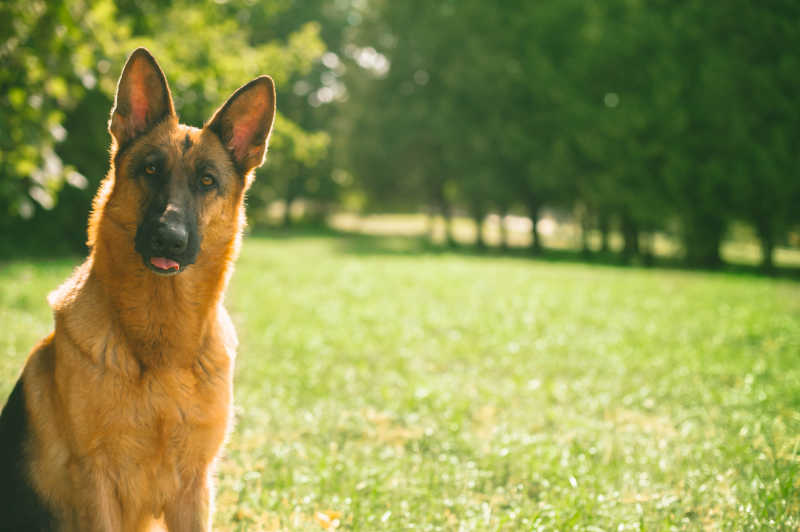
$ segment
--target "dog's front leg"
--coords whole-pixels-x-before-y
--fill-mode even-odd
[[[213,502],[213,494],[209,475],[207,474],[198,478],[181,492],[177,498],[166,505],[164,515],[167,526],[168,532],[208,532],[211,528],[210,518]]]
[[[115,491],[108,478],[102,474],[89,474],[93,481],[90,489],[84,491],[87,504],[79,509],[80,515],[76,520],[75,530],[85,530],[91,532],[115,532],[123,529],[122,509],[118,500],[115,496]]]

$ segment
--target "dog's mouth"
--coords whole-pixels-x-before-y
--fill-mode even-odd
[[[178,262],[172,259],[165,257],[151,257],[145,261],[146,265],[152,270],[161,275],[174,275],[181,272],[183,269],[182,265]]]
[[[199,249],[199,238],[193,231],[184,229],[182,233],[178,234],[179,238],[169,233],[163,234],[158,234],[159,226],[151,224],[141,224],[137,230],[134,242],[134,248],[141,258],[145,267],[156,274],[163,276],[171,276],[182,272],[196,260]]]

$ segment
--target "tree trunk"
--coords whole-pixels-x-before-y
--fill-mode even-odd
[[[601,213],[599,217],[598,223],[601,236],[601,247],[600,251],[605,254],[609,252],[610,248],[609,241],[609,233],[610,229],[609,216],[605,213]]]
[[[431,180],[430,196],[434,205],[438,208],[443,218],[445,227],[444,228],[445,245],[448,247],[455,247],[456,243],[452,218],[452,208],[444,194],[444,179],[439,179]]]
[[[763,218],[757,221],[756,227],[760,243],[762,257],[761,268],[764,272],[769,273],[774,272],[774,263],[773,259],[775,243],[772,229],[769,220]]]
[[[583,209],[583,211],[580,216],[581,242],[581,255],[588,258],[591,254],[591,250],[589,244],[589,232],[590,228],[589,217],[589,213],[587,209]]]
[[[683,217],[683,242],[686,255],[685,259],[688,266],[704,268],[719,268],[722,264],[720,252],[720,247],[726,228],[726,221],[721,217],[712,213],[695,211],[688,213]]]
[[[285,199],[285,211],[284,209],[282,224],[284,228],[288,228],[292,225],[291,212],[291,206],[294,199],[288,195]]]
[[[653,266],[655,261],[654,254],[654,242],[655,236],[654,232],[651,231],[641,234],[641,252],[644,265],[648,267]]]
[[[624,244],[622,252],[622,259],[624,263],[630,263],[634,257],[639,254],[639,232],[635,222],[631,216],[627,213],[623,213],[621,220],[621,228],[624,241]]]
[[[687,265],[691,267],[710,268],[717,268],[722,265],[721,257],[719,252],[720,240],[713,238],[708,239],[702,238],[690,237],[684,241],[686,249],[686,259]]]
[[[531,252],[536,255],[541,254],[542,250],[541,239],[538,231],[538,227],[540,208],[538,202],[532,200],[528,202],[528,213],[532,223],[532,242],[530,248]]]
[[[473,210],[472,215],[476,228],[475,246],[479,251],[483,251],[487,248],[486,242],[484,238],[483,231],[483,221],[485,217],[485,212],[479,207],[474,207]]]
[[[504,252],[508,250],[509,246],[509,232],[506,223],[507,209],[504,208],[500,210],[499,217],[500,244],[501,248]]]
[[[451,248],[456,246],[456,242],[454,230],[454,226],[451,207],[448,202],[446,202],[442,197],[441,205],[442,215],[444,219],[445,227],[445,242],[446,246]]]

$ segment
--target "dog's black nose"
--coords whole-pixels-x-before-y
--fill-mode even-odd
[[[152,249],[154,255],[168,255],[173,256],[181,254],[186,250],[188,243],[188,231],[182,224],[170,223],[162,223],[157,226],[155,230],[151,241]]]

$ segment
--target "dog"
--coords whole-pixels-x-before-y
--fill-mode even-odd
[[[33,349],[0,417],[0,529],[19,531],[137,531],[165,525],[169,531],[209,531],[213,509],[213,472],[232,419],[232,375],[238,337],[221,300],[239,250],[244,223],[244,197],[257,169],[264,161],[275,114],[275,90],[271,77],[260,76],[238,89],[200,129],[178,123],[167,79],[152,55],[142,47],[130,54],[120,77],[108,127],[112,138],[110,168],[94,199],[88,227],[89,256],[65,283],[48,296],[55,320],[55,330]]]

